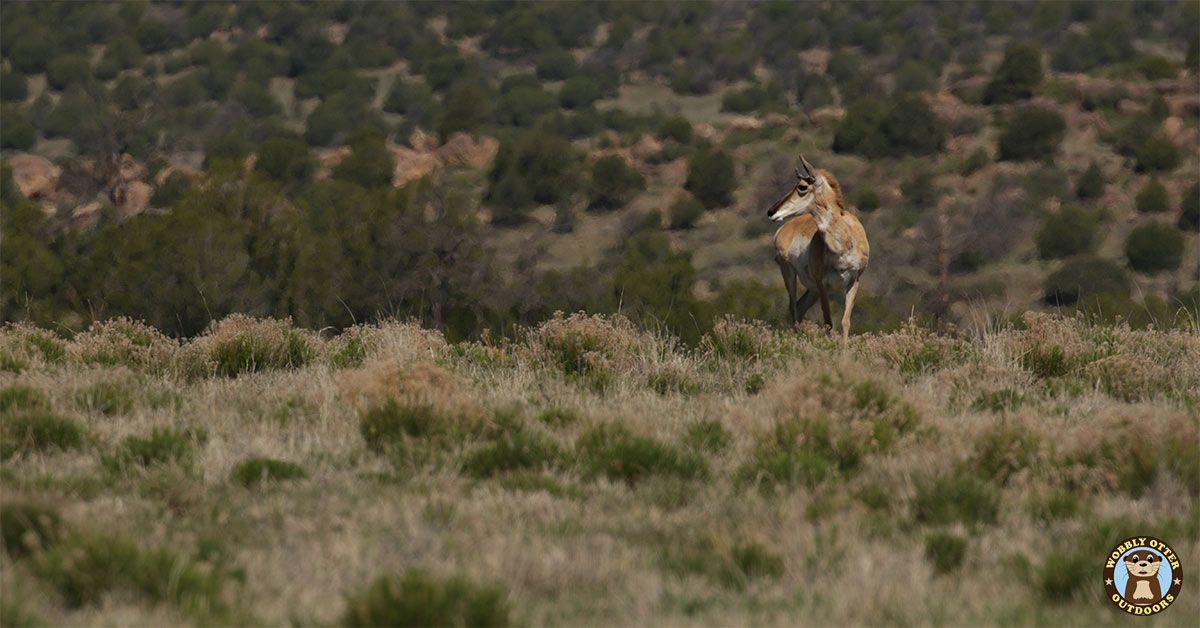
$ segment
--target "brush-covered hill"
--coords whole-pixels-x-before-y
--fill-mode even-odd
[[[390,316],[414,316],[459,338],[540,322],[557,309],[621,312],[695,341],[724,313],[779,323],[786,313],[762,209],[788,188],[797,152],[836,173],[871,236],[873,258],[861,299],[862,329],[894,329],[911,314],[964,323],[970,311],[1020,312],[1030,308],[1082,308],[1093,316],[1167,327],[1180,307],[1197,302],[1200,112],[1195,2],[1113,3],[928,2],[794,3],[625,2],[290,2],[100,3],[12,1],[0,8],[4,231],[1,318],[83,329],[91,322],[125,314],[184,337],[233,312],[291,318],[308,328],[342,327]]]
[[[647,624],[1121,624],[1137,621],[1109,606],[1100,573],[1111,546],[1130,535],[1152,535],[1170,542],[1187,568],[1200,563],[1200,433],[1200,337],[1195,330],[1139,330],[1029,313],[1016,324],[985,326],[961,336],[934,335],[913,324],[891,333],[854,336],[847,348],[813,327],[781,333],[761,324],[723,320],[692,349],[617,317],[557,316],[511,340],[448,342],[440,332],[394,321],[322,336],[281,321],[230,317],[183,344],[123,318],[100,323],[68,339],[24,324],[0,329],[1,624],[330,624],[362,625]],[[1174,624],[1200,612],[1188,588],[1161,619]]]

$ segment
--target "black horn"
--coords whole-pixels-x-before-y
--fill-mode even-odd
[[[798,178],[809,182],[815,181],[815,176],[809,163],[801,154],[799,156],[802,167],[803,165],[804,172],[802,173],[799,168],[794,169]]]

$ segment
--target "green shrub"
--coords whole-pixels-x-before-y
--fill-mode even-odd
[[[722,207],[732,203],[736,182],[733,162],[731,156],[725,151],[710,147],[701,147],[690,160],[687,178],[684,187],[689,192],[708,209]]]
[[[43,411],[32,411],[20,414],[3,413],[0,417],[0,437],[0,459],[6,460],[17,454],[27,455],[35,452],[50,451],[63,451],[79,449],[83,446],[85,439],[85,430],[77,421]]]
[[[1011,389],[1003,389],[994,391],[981,392],[972,403],[972,409],[979,411],[989,411],[998,414],[1015,410],[1025,403],[1024,397],[1018,392]]]
[[[1182,156],[1175,144],[1161,134],[1156,133],[1143,141],[1136,152],[1136,171],[1141,172],[1169,172],[1175,170],[1182,161]]]
[[[1059,259],[1090,252],[1095,242],[1098,228],[1098,221],[1094,215],[1080,208],[1068,206],[1046,217],[1035,238],[1040,259]]]
[[[1031,510],[1034,517],[1042,521],[1052,521],[1072,518],[1081,512],[1082,508],[1079,497],[1075,492],[1068,489],[1059,489],[1034,503]]]
[[[435,120],[437,109],[437,101],[433,90],[423,81],[397,78],[391,88],[383,104],[383,110],[390,113],[402,114],[410,121],[419,126],[431,128]]]
[[[542,423],[554,427],[564,427],[578,423],[580,418],[577,412],[570,409],[557,407],[546,409],[538,415],[537,420]]]
[[[834,477],[838,471],[838,464],[830,453],[804,439],[800,424],[791,423],[778,426],[767,435],[761,438],[749,460],[738,469],[736,478],[739,482],[757,485],[761,490],[766,491],[798,485],[815,486]]]
[[[705,208],[703,204],[690,194],[680,194],[669,208],[669,228],[674,229],[687,229],[692,227],[699,218],[703,215]]]
[[[232,470],[231,477],[233,481],[248,488],[265,484],[290,480],[307,478],[307,474],[302,467],[294,463],[267,458],[251,458],[240,463]]]
[[[266,139],[259,148],[254,170],[283,183],[300,183],[308,180],[316,170],[317,164],[316,158],[309,153],[308,148],[303,139],[290,133],[280,133]]]
[[[26,76],[15,69],[11,70],[6,67],[0,69],[0,101],[5,102],[20,102],[25,100],[28,94],[27,81]]]
[[[876,191],[872,188],[863,186],[853,191],[849,196],[849,201],[851,206],[864,213],[869,213],[874,211],[880,207],[880,200]]]
[[[579,69],[575,56],[569,51],[561,49],[554,49],[542,53],[538,58],[536,64],[536,74],[539,79],[550,81],[555,81],[568,79],[577,73]]]
[[[1007,120],[998,140],[998,158],[1002,160],[1043,160],[1052,158],[1057,151],[1066,130],[1065,121],[1058,112],[1032,105],[1027,105],[1013,112]]]
[[[588,187],[588,208],[595,210],[607,210],[618,209],[625,206],[641,191],[645,189],[645,179],[639,172],[627,164],[620,155],[608,155],[597,160],[593,165],[591,177]]]
[[[684,443],[690,448],[711,453],[718,453],[728,448],[732,442],[732,436],[720,421],[715,419],[706,419],[694,423],[688,426],[684,438]]]
[[[69,608],[99,604],[109,591],[132,592],[151,602],[169,602],[183,610],[203,616],[226,609],[222,594],[227,576],[225,571],[164,549],[147,550],[126,539],[95,536],[74,535],[38,557],[32,567],[33,572],[61,595]]]
[[[686,117],[680,116],[671,116],[664,119],[658,129],[658,135],[663,140],[673,140],[681,144],[689,144],[693,135],[692,125]]]
[[[916,521],[932,525],[946,525],[958,522],[969,524],[995,524],[999,511],[999,491],[996,486],[968,473],[957,473],[933,478],[925,478],[917,483],[917,492],[912,503],[912,511]]]
[[[107,416],[127,414],[133,409],[134,403],[133,395],[129,387],[115,382],[100,382],[90,387],[79,391],[75,395],[75,400],[80,407],[91,412],[98,412]]]
[[[926,103],[915,95],[904,95],[893,100],[890,105],[872,97],[861,98],[852,103],[836,130],[832,147],[836,153],[854,152],[869,157],[896,157],[910,155],[925,155],[937,153],[944,144],[946,130],[944,124]]]
[[[49,410],[51,406],[49,398],[40,390],[24,385],[13,385],[0,390],[0,415],[6,416],[19,411],[44,411]]]
[[[679,535],[665,542],[667,547],[663,557],[664,567],[673,573],[701,576],[721,586],[736,590],[743,590],[751,581],[761,579],[777,579],[784,573],[785,567],[783,558],[758,543],[750,542],[739,542],[730,546],[720,543],[711,536],[693,534]]]
[[[425,439],[438,437],[451,433],[454,425],[449,418],[429,405],[409,405],[401,404],[394,400],[389,400],[385,403],[368,409],[360,418],[360,432],[368,447],[378,453],[383,453],[403,444],[406,438]]]
[[[493,441],[482,446],[468,454],[463,463],[463,470],[469,475],[479,478],[491,477],[514,471],[538,471],[556,466],[563,458],[562,448],[549,436],[528,428],[514,426],[510,429],[504,429]]]
[[[1138,227],[1131,232],[1127,240],[1125,249],[1130,267],[1137,271],[1151,274],[1178,269],[1182,261],[1184,245],[1183,233],[1171,225],[1160,223],[1150,223]]]
[[[1181,230],[1195,232],[1200,231],[1200,181],[1187,188],[1182,196],[1180,206],[1180,214],[1177,225]]]
[[[1059,550],[1051,550],[1045,556],[1037,570],[1037,581],[1042,597],[1049,601],[1056,602],[1068,601],[1074,597],[1096,577],[1095,559],[1089,554]]]
[[[1008,46],[1003,60],[985,89],[983,96],[983,104],[1002,104],[1030,98],[1041,82],[1043,75],[1041,56],[1042,52],[1038,45],[1027,43],[1015,43]]]
[[[191,429],[155,428],[148,437],[132,435],[123,439],[114,454],[105,460],[106,464],[114,470],[122,470],[137,467],[145,468],[170,464],[178,464],[185,467],[190,465],[192,461],[194,444],[203,442],[207,439],[203,433]]]
[[[1167,190],[1157,178],[1152,178],[1141,188],[1135,198],[1135,208],[1140,213],[1161,213],[1166,212],[1169,208],[1170,203]]]
[[[0,536],[2,536],[4,548],[10,557],[19,558],[51,548],[62,538],[64,530],[61,517],[57,510],[45,504],[24,500],[7,500],[0,505]]]
[[[1038,445],[1036,436],[1025,429],[1014,426],[997,426],[986,433],[974,444],[974,453],[971,463],[982,477],[1004,484],[1017,472],[1031,465],[1037,455]]]
[[[462,577],[435,578],[420,570],[410,570],[401,578],[384,576],[376,579],[368,589],[346,596],[346,609],[340,623],[353,627],[394,626],[453,626],[490,627],[507,626],[510,622],[510,609],[506,593],[499,587],[478,585]]]
[[[217,375],[228,377],[235,377],[242,374],[276,369],[297,368],[302,367],[315,357],[315,350],[308,338],[298,331],[294,330],[287,331],[280,337],[270,334],[259,334],[256,329],[251,328],[218,340],[214,343],[209,352],[209,357],[214,361]]]
[[[1030,347],[1020,356],[1019,361],[1022,367],[1039,378],[1044,379],[1066,375],[1076,367],[1075,360],[1069,359],[1061,347],[1054,345],[1037,344]]]
[[[457,132],[475,133],[493,118],[492,94],[479,83],[471,80],[464,80],[455,84],[443,98],[436,126],[439,137],[444,141]]]
[[[489,184],[485,200],[494,210],[493,221],[499,224],[517,224],[523,220],[527,211],[539,204],[554,204],[567,200],[580,189],[580,164],[581,156],[568,139],[560,135],[538,131],[521,130],[503,138],[489,176]]]
[[[621,424],[609,423],[592,428],[580,436],[576,443],[576,452],[581,469],[589,477],[603,476],[613,481],[623,481],[631,486],[651,475],[673,476],[683,479],[702,479],[708,476],[708,468],[703,458],[693,452],[683,451],[648,437],[636,436]]]
[[[53,89],[64,90],[69,86],[86,83],[92,79],[92,71],[89,61],[85,56],[77,54],[63,54],[51,60],[47,67],[46,74],[47,82]]]
[[[1121,266],[1108,259],[1085,255],[1068,259],[1059,269],[1048,276],[1044,283],[1044,299],[1048,304],[1061,306],[1066,305],[1073,305],[1082,298],[1090,295],[1111,293],[1116,294],[1128,294],[1129,286],[1129,276]]]
[[[580,109],[591,106],[602,94],[600,85],[591,76],[576,76],[565,81],[559,92],[559,102],[565,109]]]
[[[961,536],[953,533],[939,531],[926,536],[925,549],[925,555],[937,574],[947,574],[958,570],[965,558],[968,541]]]
[[[0,106],[0,114],[3,118],[5,129],[3,134],[0,138],[0,149],[27,150],[33,147],[37,139],[37,131],[32,120],[24,108],[18,105],[5,104]]]
[[[1093,199],[1103,197],[1105,190],[1106,182],[1102,171],[1097,163],[1093,161],[1077,181],[1076,188],[1076,197],[1081,200]]]

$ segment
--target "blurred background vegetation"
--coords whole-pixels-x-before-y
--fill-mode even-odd
[[[1092,316],[1160,326],[1178,324],[1180,307],[1197,308],[1200,236],[1200,86],[1197,82],[1200,4],[1193,2],[762,2],[108,2],[9,2],[0,7],[2,259],[0,319],[33,321],[69,334],[98,319],[127,314],[177,336],[191,336],[231,312],[293,318],[300,326],[339,328],[384,317],[414,317],[459,339],[539,322],[558,310],[619,311],[693,341],[725,314],[783,323],[787,310],[772,252],[764,208],[787,190],[797,151],[836,173],[871,237],[872,255],[855,329],[888,329],[910,315],[956,323],[982,312],[1005,316],[1028,309],[1086,310]]]

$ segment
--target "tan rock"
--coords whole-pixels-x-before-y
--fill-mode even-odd
[[[644,159],[652,155],[658,154],[663,149],[663,143],[658,138],[651,134],[647,133],[643,133],[638,139],[632,147],[631,151],[634,156],[639,159]]]
[[[349,146],[339,146],[341,147],[326,149],[320,149],[316,151],[316,154],[320,168],[333,168],[353,152]]]
[[[1121,99],[1117,104],[1117,111],[1123,115],[1133,115],[1143,113],[1147,110],[1146,105],[1134,101],[1130,99]]]
[[[744,129],[755,130],[763,128],[765,125],[764,121],[754,116],[740,115],[733,117],[729,123],[730,127],[734,129]]]
[[[154,192],[154,188],[145,182],[139,181],[131,181],[126,187],[120,203],[115,207],[120,218],[128,218],[142,213],[148,208]]]
[[[161,186],[173,175],[177,173],[182,174],[190,179],[194,179],[201,173],[196,168],[183,164],[178,165],[169,165],[160,170],[154,177],[154,185]]]
[[[33,199],[50,195],[54,190],[61,175],[62,170],[47,158],[37,155],[26,153],[17,153],[10,156],[7,160],[12,170],[12,176],[19,190],[26,198]]]
[[[132,181],[141,179],[146,173],[145,167],[130,155],[126,153],[122,153],[119,158],[118,165],[118,174],[124,181]]]
[[[974,76],[957,81],[946,88],[949,92],[960,99],[964,99],[971,94],[977,93],[984,88],[989,79],[984,76]]]
[[[88,230],[93,228],[98,222],[101,216],[102,204],[98,201],[92,201],[73,209],[70,216],[72,228],[76,230]]]
[[[400,146],[389,146],[395,161],[395,165],[392,182],[393,186],[398,187],[436,172],[442,168],[443,164],[435,155]]]
[[[461,165],[477,169],[486,167],[491,163],[498,151],[499,143],[495,138],[484,136],[477,138],[465,133],[460,132],[452,135],[443,146],[436,149],[435,156],[445,165]]]
[[[326,37],[329,42],[335,45],[342,45],[344,42],[349,31],[349,26],[341,23],[333,23],[328,26],[326,30]]]
[[[823,48],[810,48],[800,53],[800,60],[804,65],[806,70],[817,73],[824,73],[827,67],[828,61],[833,56],[830,50]]]
[[[1181,118],[1174,116],[1170,116],[1163,120],[1161,127],[1164,134],[1167,138],[1173,141],[1176,141],[1185,127]]]
[[[426,132],[419,128],[416,128],[409,137],[409,143],[416,151],[427,152],[435,150],[438,146],[438,140],[436,136]]]
[[[1165,98],[1169,109],[1172,115],[1182,117],[1195,117],[1200,116],[1200,96],[1192,94],[1181,94],[1169,96]]]
[[[846,112],[843,108],[834,106],[827,106],[814,109],[808,115],[813,125],[822,126],[835,123],[839,121],[844,117]]]

